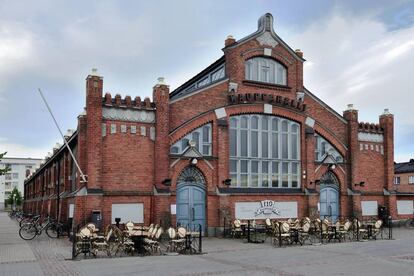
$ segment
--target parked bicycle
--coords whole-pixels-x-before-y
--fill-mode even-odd
[[[405,227],[408,228],[414,228],[414,217],[412,218],[411,218],[405,221]],[[414,216],[414,213],[413,214]]]
[[[63,226],[62,224],[57,222],[49,217],[46,218],[43,223],[40,223],[40,217],[36,217],[33,221],[33,222],[24,223],[21,227],[19,231],[19,235],[22,239],[27,240],[31,240],[35,238],[36,236],[40,236],[41,235],[43,230],[45,230],[46,234],[51,238],[57,238],[62,232]]]

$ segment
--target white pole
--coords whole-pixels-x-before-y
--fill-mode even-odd
[[[61,135],[64,142],[75,164],[79,172],[82,179],[81,183],[82,182],[85,183],[87,182],[86,178],[76,160],[71,149],[68,144],[59,126],[53,114],[51,109],[48,104],[40,88],[38,90],[40,94],[40,95],[44,102],[55,124],[58,130]]]

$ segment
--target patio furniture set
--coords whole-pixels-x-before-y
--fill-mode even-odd
[[[258,242],[265,242],[266,238],[270,238],[274,246],[279,246],[297,244],[302,245],[306,243],[312,244],[319,243],[324,243],[334,241],[342,242],[347,241],[356,241],[381,238],[384,236],[384,229],[382,220],[372,219],[365,221],[358,220],[357,218],[351,219],[341,219],[335,222],[330,221],[328,218],[322,219],[317,218],[312,220],[307,217],[300,219],[272,220],[268,218],[260,224],[253,220],[242,221],[237,219],[234,220],[230,233],[231,238],[245,238],[249,242],[257,243]]]

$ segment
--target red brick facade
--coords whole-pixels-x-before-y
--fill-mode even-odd
[[[161,79],[153,89],[153,100],[127,97],[123,99],[118,95],[112,98],[110,94],[103,95],[103,77],[89,75],[86,80],[86,114],[80,115],[77,132],[68,139],[82,170],[87,176],[87,184],[82,182],[70,156],[64,147],[56,150],[51,158],[25,182],[25,209],[29,212],[57,214],[56,203],[60,201],[60,220],[66,220],[69,214],[69,204],[74,204],[74,223],[83,223],[89,220],[93,210],[102,211],[104,225],[111,222],[112,204],[127,203],[143,203],[143,224],[156,223],[167,218],[173,223],[177,222],[175,214],[171,214],[171,205],[176,203],[177,181],[184,169],[190,166],[192,157],[170,154],[170,147],[190,132],[210,122],[212,127],[211,156],[197,156],[195,166],[205,179],[205,225],[210,233],[222,226],[223,217],[221,210],[228,210],[230,219],[235,217],[235,202],[259,202],[263,200],[272,200],[276,202],[297,202],[297,216],[318,216],[319,189],[318,181],[329,170],[335,175],[339,184],[339,216],[363,216],[361,201],[373,201],[388,208],[392,217],[398,218],[396,203],[398,198],[393,183],[393,162],[394,158],[393,115],[385,113],[379,117],[379,124],[368,124],[359,122],[357,109],[349,108],[340,116],[303,86],[303,53],[289,48],[273,31],[271,15],[267,14],[260,19],[259,30],[252,35],[238,41],[228,37],[224,49],[225,76],[219,81],[180,96],[175,91],[171,93]],[[280,192],[275,189],[249,189],[235,193],[223,183],[229,176],[229,118],[241,114],[266,114],[293,120],[300,124],[300,189]],[[263,57],[277,61],[287,68],[286,86],[245,80],[245,61],[253,57]],[[316,133],[327,141],[344,157],[344,162],[337,162],[333,170],[332,162],[315,162],[315,137]],[[243,102],[231,103],[228,96],[242,97]],[[218,118],[218,111],[223,107],[225,112],[224,117]],[[265,109],[266,102],[272,104],[271,111]],[[298,99],[298,92],[304,94],[303,99]],[[60,163],[60,177],[56,175]],[[263,43],[259,36],[268,38]],[[243,95],[253,94],[252,98]]]

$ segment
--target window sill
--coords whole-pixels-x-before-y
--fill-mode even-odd
[[[293,89],[292,88],[288,86],[275,84],[268,83],[256,81],[248,80],[243,80],[242,82],[244,85],[257,87],[269,89],[282,91],[289,92]]]
[[[247,188],[235,187],[218,187],[219,192],[223,194],[304,194],[304,192],[300,189],[302,188],[251,188],[245,187]]]

